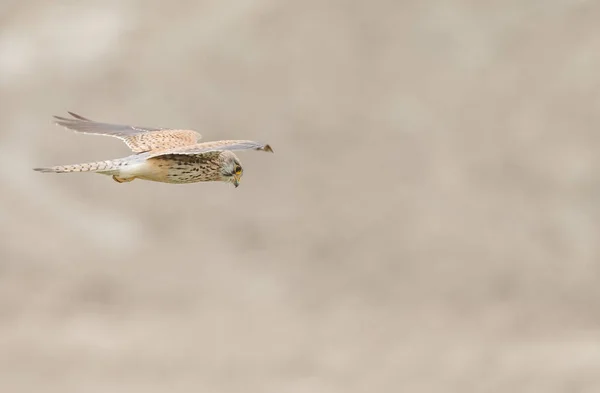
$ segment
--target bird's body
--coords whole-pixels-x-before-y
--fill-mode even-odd
[[[146,180],[179,184],[210,181],[217,181],[221,180],[220,169],[225,158],[233,159],[233,153],[227,151],[223,151],[207,157],[206,155],[202,156],[170,154],[162,156],[148,159],[141,163],[135,164],[125,168],[118,176],[124,178],[138,178]]]
[[[70,112],[74,119],[69,119],[55,116],[58,124],[73,130],[85,133],[113,136],[123,140],[135,154],[124,158],[80,164],[66,165],[34,169],[43,172],[63,173],[78,172],[93,172],[112,176],[114,180],[120,183],[132,181],[136,179],[179,184],[209,181],[220,181],[231,182],[237,187],[243,173],[239,160],[231,150],[253,149],[272,152],[271,146],[251,141],[239,140],[228,140],[199,143],[200,135],[196,131],[139,127],[95,122]]]

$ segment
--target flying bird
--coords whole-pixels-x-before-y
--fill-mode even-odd
[[[104,123],[91,120],[74,113],[68,112],[73,118],[54,116],[56,124],[81,133],[115,137],[124,141],[134,154],[123,158],[88,163],[38,168],[34,168],[35,171],[50,173],[93,172],[111,176],[118,183],[130,182],[136,179],[179,184],[212,181],[222,181],[238,187],[243,175],[243,169],[239,160],[232,151],[239,150],[258,150],[274,152],[269,145],[247,140],[224,140],[200,143],[201,136],[197,131],[166,128],[156,128]]]

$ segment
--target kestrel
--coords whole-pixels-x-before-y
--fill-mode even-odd
[[[226,140],[198,143],[201,136],[198,132],[191,130],[143,127],[96,122],[71,112],[68,113],[74,118],[54,116],[57,120],[56,124],[81,133],[110,136],[122,139],[135,154],[123,158],[89,163],[39,168],[33,168],[37,171],[52,173],[93,172],[111,176],[118,183],[129,182],[138,179],[160,182],[181,184],[208,181],[224,181],[238,187],[244,171],[239,160],[232,151],[249,149],[273,152],[269,145],[247,140]]]

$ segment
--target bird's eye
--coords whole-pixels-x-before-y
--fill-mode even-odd
[[[237,165],[236,165],[235,169],[235,173],[238,174],[240,174],[242,170],[241,166]]]

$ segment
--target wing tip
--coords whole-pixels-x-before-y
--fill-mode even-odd
[[[55,123],[59,125],[66,126],[66,124],[62,124],[60,122],[63,122],[71,123],[81,121],[89,122],[91,120],[75,113],[70,111],[66,112],[71,115],[73,118],[68,118],[60,116],[54,115],[53,114],[53,118],[59,121],[61,121],[59,122],[54,121],[56,122]]]
[[[76,119],[84,121],[91,121],[91,120],[75,113],[70,111],[68,111],[69,114]]]
[[[264,152],[269,152],[274,153],[273,150],[269,144],[267,144],[260,150],[266,151]]]

